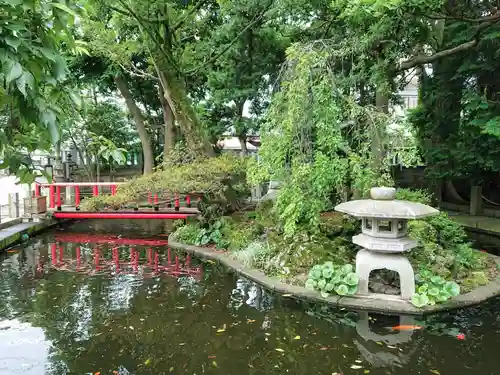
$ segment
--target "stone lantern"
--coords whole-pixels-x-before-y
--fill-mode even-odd
[[[402,299],[409,300],[415,292],[415,282],[413,268],[404,253],[417,246],[417,242],[407,237],[407,220],[437,215],[439,211],[424,204],[398,200],[395,199],[396,192],[394,188],[382,187],[377,187],[370,190],[371,199],[357,200],[343,203],[336,206],[335,210],[362,219],[362,233],[352,237],[353,243],[363,247],[356,255],[356,273],[359,278],[358,294],[365,295],[369,293],[368,287],[369,275],[373,270],[388,269],[396,272],[400,275],[401,295]]]

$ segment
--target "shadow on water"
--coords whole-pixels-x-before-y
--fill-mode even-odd
[[[392,374],[475,374],[488,375],[499,374],[497,349],[500,343],[499,299],[468,309],[421,319],[405,316],[388,316],[343,310],[310,304],[274,294],[245,279],[229,275],[218,265],[190,259],[182,252],[168,251],[165,235],[169,229],[164,222],[82,222],[44,234],[13,250],[1,258],[0,291],[0,374],[239,374],[369,374],[373,375]],[[462,333],[466,340],[457,339]]]

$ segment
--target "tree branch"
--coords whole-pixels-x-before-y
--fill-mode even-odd
[[[216,54],[212,56],[206,61],[201,64],[197,67],[185,72],[185,74],[193,74],[197,72],[208,65],[214,62],[228,51],[240,38],[246,31],[252,27],[263,18],[266,13],[270,8],[272,4],[272,1],[260,14],[255,16],[238,34],[235,38],[229,42],[223,50]]]
[[[182,27],[189,17],[199,10],[204,5],[205,5],[207,0],[201,0],[187,12],[184,17],[175,24],[172,28],[172,33],[174,33],[181,27]]]
[[[476,30],[473,40],[460,44],[457,46],[444,50],[438,52],[431,55],[421,55],[413,57],[401,63],[396,71],[400,71],[410,69],[418,65],[421,65],[431,63],[441,58],[455,54],[461,52],[468,50],[476,46],[479,42],[481,33],[491,26],[500,21],[500,12],[497,12],[495,18],[491,18],[487,21],[479,25]]]

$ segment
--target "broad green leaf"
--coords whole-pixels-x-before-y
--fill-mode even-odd
[[[59,129],[57,123],[56,124],[57,118],[55,112],[50,109],[46,109],[42,112],[41,116],[41,120],[44,125],[48,128],[51,139],[52,144],[56,144],[60,139],[60,134]]]
[[[335,292],[339,295],[344,296],[342,295],[347,295],[349,291],[348,286],[344,285],[345,284],[340,284],[335,288]]]
[[[325,288],[326,284],[326,280],[325,279],[321,279],[319,280],[317,285],[319,289],[323,290]]]
[[[73,16],[74,17],[78,17],[78,15],[75,11],[71,9],[66,5],[61,3],[54,2],[50,4],[54,7],[59,9]]]
[[[13,62],[11,66],[6,78],[6,82],[9,83],[17,79],[22,75],[23,71],[22,67],[20,63],[16,61],[17,62]]]
[[[353,272],[353,266],[351,264],[347,264],[341,267],[341,272],[344,276],[345,275],[349,274]]]
[[[438,285],[442,285],[446,282],[445,281],[442,277],[438,276],[435,276],[431,277],[430,281],[434,284]]]
[[[429,299],[427,295],[425,294],[419,294],[417,293],[412,296],[411,301],[413,305],[420,308],[421,307],[425,306],[429,303]]]
[[[427,294],[430,296],[437,296],[439,293],[439,289],[435,287],[432,287],[428,289]]]
[[[331,268],[325,268],[327,269],[323,269],[322,274],[322,276],[326,279],[330,279],[332,277],[333,273],[333,269]]]
[[[16,81],[16,85],[19,90],[23,95],[25,98],[26,96],[26,79],[23,73]]]
[[[12,47],[17,53],[17,51],[18,47],[21,45],[21,41],[19,38],[12,36],[8,36],[4,38],[5,43]]]
[[[444,289],[450,296],[455,297],[459,295],[460,293],[460,287],[457,283],[452,281],[445,282]]]
[[[348,273],[344,278],[343,282],[349,286],[355,286],[358,284],[359,280],[358,276],[354,273]]]

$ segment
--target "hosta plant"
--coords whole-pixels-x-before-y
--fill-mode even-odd
[[[417,287],[417,293],[414,294],[411,300],[412,304],[419,308],[428,305],[434,305],[437,303],[441,303],[446,301],[452,297],[457,297],[460,293],[460,287],[455,281],[446,281],[442,276],[435,275],[428,271],[422,269],[416,277]]]
[[[308,278],[305,284],[305,287],[312,290],[318,290],[321,294],[325,298],[334,293],[342,296],[355,294],[357,290],[359,281],[357,276],[353,271],[353,267],[350,263],[342,266],[336,265],[328,261],[321,265],[317,265],[313,266],[309,273]]]

